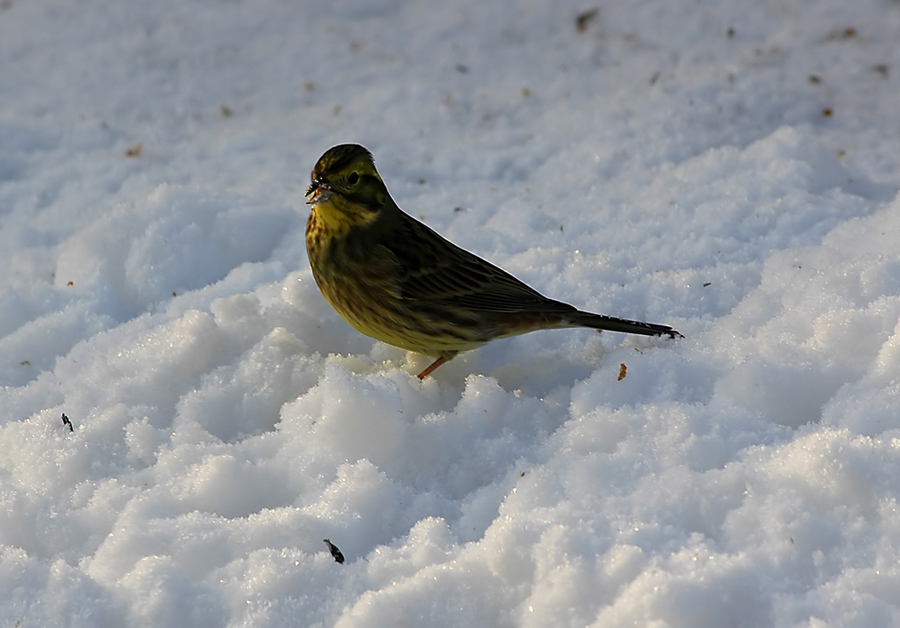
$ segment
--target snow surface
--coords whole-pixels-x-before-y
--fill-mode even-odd
[[[582,627],[895,626],[900,624],[900,6],[896,0],[637,0],[633,2],[412,0],[216,1],[3,0],[0,4],[0,611],[0,626]],[[687,337],[676,342],[578,330],[543,332],[502,341],[458,358],[421,384],[413,375],[428,361],[356,334],[323,301],[309,273],[304,242],[308,173],[324,149],[347,140],[368,146],[399,205],[463,246],[496,262],[552,297],[598,312],[674,325]],[[323,542],[327,537],[347,559],[338,565]]]

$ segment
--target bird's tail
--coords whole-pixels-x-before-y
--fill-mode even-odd
[[[624,319],[580,311],[571,316],[571,324],[599,330],[604,330],[650,336],[658,336],[667,335],[671,338],[683,338],[682,334],[668,326]]]

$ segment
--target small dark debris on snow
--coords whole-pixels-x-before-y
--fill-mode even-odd
[[[576,20],[576,30],[579,32],[585,32],[593,19],[595,19],[599,12],[599,8],[592,8],[577,15]]]
[[[323,539],[324,542],[328,548],[331,554],[337,563],[342,564],[345,562],[344,556],[338,547],[332,543],[327,539]]]

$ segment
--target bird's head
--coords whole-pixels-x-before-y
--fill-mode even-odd
[[[376,170],[372,154],[363,146],[352,144],[346,144],[332,147],[321,156],[311,173],[311,183],[306,192],[307,203],[314,206],[330,203],[339,211],[352,214],[360,213],[360,222],[369,222],[390,200],[390,196],[384,183]],[[369,212],[369,216],[359,212]]]

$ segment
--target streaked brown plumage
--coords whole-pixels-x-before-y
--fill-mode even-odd
[[[307,201],[312,207],[306,230],[308,255],[313,274],[324,297],[351,326],[363,333],[384,342],[437,359],[417,377],[422,379],[460,352],[473,349],[493,340],[538,330],[581,327],[652,336],[682,337],[680,333],[667,326],[622,319],[581,311],[565,303],[549,299],[491,263],[449,242],[425,225],[403,212],[393,201],[374,164],[373,156],[363,146],[348,144],[333,147],[324,153],[312,170],[312,181],[307,191]]]

